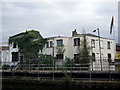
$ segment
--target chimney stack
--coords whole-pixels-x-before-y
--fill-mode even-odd
[[[77,32],[75,28],[73,32],[72,30],[72,37],[73,37],[77,35]]]

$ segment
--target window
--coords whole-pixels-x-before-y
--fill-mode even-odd
[[[54,42],[50,41],[50,47],[53,47],[53,43]]]
[[[13,43],[13,48],[16,48],[16,43]]]
[[[77,58],[78,58],[79,54],[74,54],[74,59]]]
[[[57,46],[63,46],[63,40],[57,40]]]
[[[108,40],[107,44],[107,48],[110,49],[110,42]]]
[[[22,64],[23,60],[23,56],[20,56],[20,61]]]
[[[75,38],[74,41],[74,46],[80,46],[80,38]]]
[[[49,48],[49,42],[47,42],[46,47],[47,48]]]
[[[111,55],[112,54],[108,53],[108,61],[110,64],[111,60]]]
[[[12,52],[12,61],[18,61],[18,52]]]
[[[74,57],[75,63],[79,63],[79,54],[74,54]]]
[[[95,61],[95,53],[92,53],[92,60]]]
[[[63,59],[64,55],[62,54],[57,54],[56,57],[58,59]]]
[[[95,40],[93,39],[91,39],[91,47],[94,48],[95,48]]]

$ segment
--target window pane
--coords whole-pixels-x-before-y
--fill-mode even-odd
[[[63,46],[63,40],[57,40],[57,46]]]
[[[75,63],[79,63],[79,54],[74,54],[74,57]]]
[[[18,61],[18,52],[12,52],[12,61]]]
[[[92,53],[92,60],[95,61],[95,53]]]
[[[47,42],[46,47],[47,48],[49,48],[49,42]]]
[[[108,62],[111,62],[111,54],[108,54]]]
[[[108,40],[107,45],[108,49],[110,49],[110,42]]]
[[[74,41],[74,46],[79,46],[80,44],[80,38],[75,38]]]
[[[54,42],[50,41],[50,47],[53,47],[53,43]]]
[[[13,43],[13,48],[16,48],[16,43]]]
[[[95,48],[95,40],[93,38],[91,41],[91,47],[94,48]]]
[[[58,59],[63,59],[63,54],[57,54],[56,57]]]

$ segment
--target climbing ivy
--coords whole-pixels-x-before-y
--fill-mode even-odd
[[[27,31],[24,33],[20,34],[16,36],[10,37],[9,40],[9,44],[16,43],[18,45],[19,51],[19,52],[23,54],[26,62],[30,59],[35,59],[39,56],[38,55],[40,49],[42,53],[42,51],[46,42],[46,38],[45,40],[44,38],[40,36],[39,32],[34,30],[30,30],[32,31]]]

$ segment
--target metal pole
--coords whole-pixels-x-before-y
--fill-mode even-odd
[[[29,74],[30,72],[30,58],[29,60]]]
[[[54,79],[54,58],[53,60],[53,81]]]
[[[53,60],[53,81],[54,79],[54,63],[55,65],[54,61],[54,57]],[[53,58],[54,56],[54,42],[52,46],[53,48]],[[54,40],[54,39],[53,38],[53,40]]]
[[[99,28],[97,28],[98,32],[99,42],[99,46],[100,56],[100,60],[101,68],[101,72],[103,69],[102,70],[102,65],[101,52],[101,48],[100,37]]]
[[[39,61],[38,63],[38,81],[39,79]]]
[[[72,78],[72,59],[70,59],[70,72]]]

